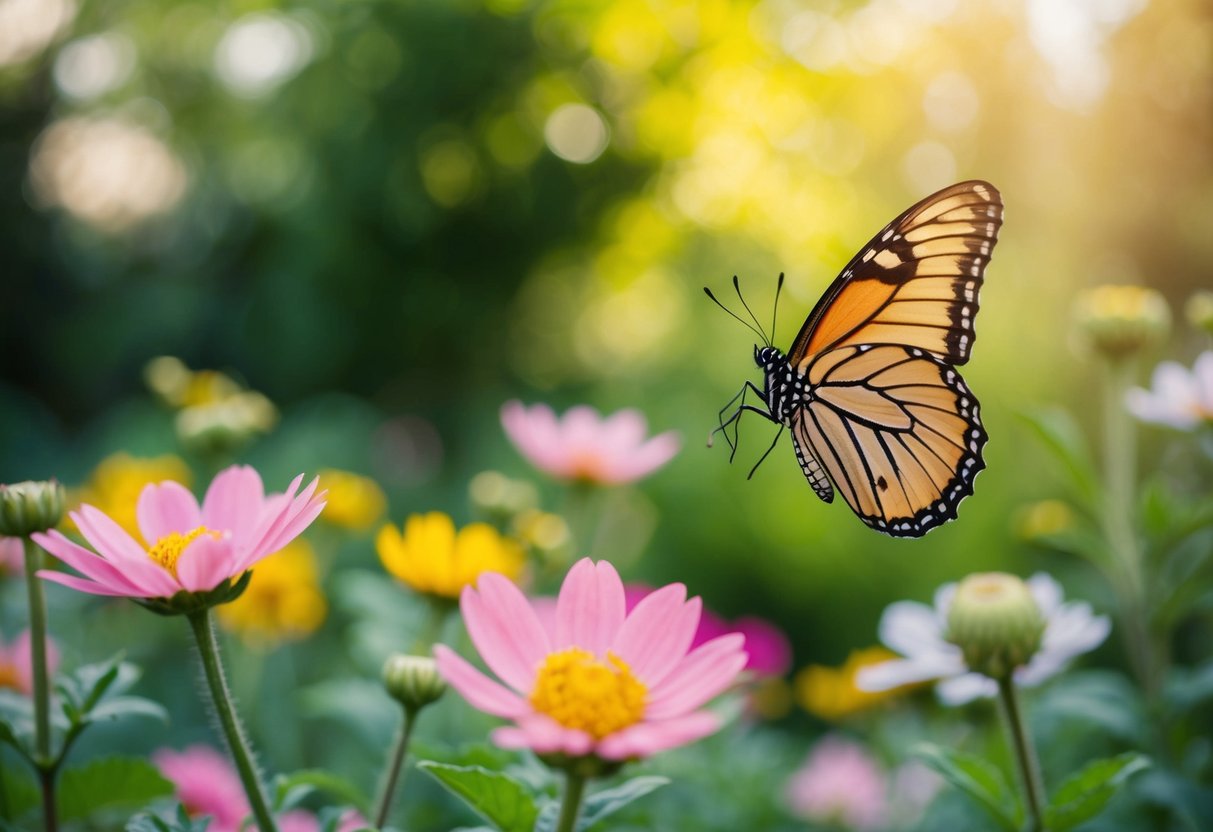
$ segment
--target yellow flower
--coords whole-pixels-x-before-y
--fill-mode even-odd
[[[852,652],[841,667],[811,665],[797,673],[794,682],[796,698],[800,705],[812,714],[823,719],[833,721],[867,709],[904,691],[905,687],[879,692],[860,691],[855,682],[857,673],[862,668],[898,658],[896,654],[882,647],[871,647]]]
[[[257,565],[247,589],[237,600],[216,608],[223,628],[236,633],[250,643],[268,645],[283,641],[302,639],[316,631],[324,621],[327,611],[327,603],[320,589],[316,555],[311,545],[298,537],[278,553],[263,560]]]
[[[327,504],[320,518],[330,524],[354,530],[362,530],[368,528],[383,515],[386,507],[386,498],[382,490],[374,480],[350,472],[333,469],[324,469],[319,472],[320,488],[327,489]]]
[[[518,579],[524,564],[524,556],[518,544],[504,537],[486,523],[472,523],[457,532],[450,517],[440,512],[431,512],[423,515],[411,515],[403,526],[403,535],[390,523],[381,529],[376,540],[376,547],[386,571],[419,593],[450,599],[457,599],[464,586],[474,585],[481,572],[491,571],[500,573],[513,580]]]
[[[120,451],[104,459],[94,470],[87,484],[72,496],[71,502],[74,508],[85,502],[94,506],[113,519],[124,529],[138,539],[142,539],[136,517],[136,507],[140,493],[146,485],[171,480],[190,486],[193,474],[183,460],[171,454],[152,458],[137,458]]]
[[[1097,351],[1112,359],[1124,358],[1165,339],[1170,328],[1170,310],[1164,297],[1157,290],[1135,285],[1101,285],[1086,291],[1076,300],[1075,315],[1080,328]]]

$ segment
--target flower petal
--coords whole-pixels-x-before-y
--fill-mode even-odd
[[[602,739],[595,750],[598,755],[607,759],[619,760],[649,756],[655,753],[692,742],[714,732],[719,726],[719,719],[712,713],[701,711],[673,719],[639,723]]]
[[[645,711],[646,719],[664,719],[679,716],[697,708],[729,687],[746,665],[747,655],[743,648],[745,636],[739,632],[719,637],[696,648],[684,658],[663,682],[650,691],[650,698]]]
[[[856,687],[863,691],[874,692],[889,690],[904,685],[950,677],[963,673],[966,669],[958,648],[955,655],[926,656],[917,658],[893,660],[861,668],[856,675]]]
[[[562,752],[570,755],[579,756],[588,753],[593,747],[593,739],[584,732],[563,727],[547,716],[536,714],[532,714],[518,719],[516,726],[509,726],[496,729],[491,733],[492,741],[501,747],[514,749],[529,748],[538,753],[551,753]]]
[[[1062,604],[1063,592],[1059,583],[1049,575],[1042,572],[1038,572],[1030,577],[1026,582],[1032,596],[1036,603],[1042,617],[1048,621]]]
[[[983,675],[975,673],[966,673],[940,682],[936,687],[937,696],[947,705],[962,705],[979,698],[988,698],[997,695],[997,682]]]
[[[927,657],[953,651],[957,649],[943,640],[941,628],[936,610],[918,602],[908,601],[898,601],[888,606],[882,615],[879,627],[879,639],[891,649],[908,657],[922,656]]]
[[[625,603],[622,581],[612,565],[604,560],[595,564],[590,558],[584,558],[572,567],[564,580],[557,601],[556,636],[551,648],[558,650],[575,645],[602,658],[620,630],[625,618]]]
[[[250,466],[234,465],[220,472],[212,481],[206,492],[201,511],[202,523],[212,530],[230,532],[234,541],[242,541],[251,537],[260,518],[265,498],[263,482],[257,471]]]
[[[611,649],[628,664],[638,679],[651,689],[661,682],[687,653],[694,637],[700,618],[702,603],[698,597],[685,601],[686,587],[679,582],[661,588],[642,599],[626,618]]]
[[[156,484],[150,484],[144,487],[137,502],[136,513],[140,530],[148,546],[153,546],[162,538],[173,533],[184,535],[202,524],[201,514],[197,501],[191,492],[180,483],[169,480]]]
[[[88,543],[103,556],[116,563],[126,562],[145,563],[149,562],[147,551],[129,534],[114,521],[102,512],[91,505],[83,504],[78,511],[69,514]]]
[[[178,588],[170,575],[150,560],[146,561],[148,569],[144,570],[123,569],[100,556],[66,538],[62,533],[53,530],[47,534],[36,533],[33,537],[36,543],[57,558],[92,580],[128,595],[139,597],[151,597],[173,594]]]
[[[468,632],[481,657],[499,678],[518,692],[529,695],[535,681],[537,670],[550,650],[547,634],[521,591],[510,581],[497,573],[485,572],[478,578],[478,591],[466,586],[461,597],[461,607]]]
[[[133,593],[83,578],[51,570],[41,570],[36,574],[42,579],[63,585],[76,590],[95,595],[121,597],[152,597],[147,595]]]
[[[207,591],[213,589],[225,580],[244,572],[235,568],[234,555],[230,537],[226,536],[218,539],[209,535],[202,535],[187,545],[179,557],[176,564],[177,575],[182,587],[191,592]]]
[[[467,702],[480,711],[504,718],[517,718],[530,711],[529,705],[518,695],[486,676],[448,647],[444,645],[435,645],[433,652],[440,674]]]

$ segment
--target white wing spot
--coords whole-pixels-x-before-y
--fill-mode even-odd
[[[888,241],[893,234],[893,228],[890,227],[884,232],[881,238],[881,241],[884,242]]]
[[[874,249],[868,249],[862,257],[862,261],[866,263],[872,259],[875,256],[876,252]]]

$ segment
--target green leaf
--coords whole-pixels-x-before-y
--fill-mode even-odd
[[[173,794],[173,787],[149,761],[140,758],[112,757],[95,760],[82,767],[67,770],[63,773],[59,788],[59,812],[61,821],[84,819],[104,810],[140,807],[157,798]]]
[[[1135,752],[1130,752],[1114,757],[1095,761],[1089,764],[1076,774],[1067,779],[1057,790],[1045,811],[1045,826],[1052,832],[1065,832],[1095,817],[1101,812],[1129,778],[1151,765],[1149,758]]]
[[[1009,832],[1017,832],[1019,808],[1007,782],[997,767],[980,757],[922,742],[911,751],[951,783],[981,804],[999,824]]]
[[[0,814],[6,820],[19,820],[24,815],[39,807],[41,803],[41,793],[37,782],[32,774],[14,769],[5,769],[0,787],[3,791],[3,806],[7,812]]]
[[[576,827],[579,832],[586,829],[634,801],[669,783],[669,778],[658,776],[639,776],[631,779],[618,786],[594,793],[584,800],[581,814]]]
[[[511,777],[476,766],[464,767],[426,761],[417,764],[418,768],[425,770],[503,832],[532,832],[538,813],[534,798],[523,784]]]
[[[168,712],[161,704],[145,698],[133,696],[120,696],[105,701],[89,712],[88,717],[90,722],[136,716],[151,718],[167,724],[169,720]]]
[[[210,815],[205,815],[195,818],[190,818],[183,805],[177,804],[175,816],[171,819],[166,819],[150,812],[142,812],[132,817],[125,826],[125,832],[204,832],[212,819]]]
[[[1060,408],[1042,408],[1019,414],[1030,430],[1061,466],[1076,496],[1080,498],[1089,509],[1098,505],[1100,488],[1098,475],[1089,455],[1083,432],[1075,422],[1071,414]]]
[[[290,807],[309,792],[318,791],[326,793],[334,797],[344,806],[352,806],[364,815],[368,814],[369,801],[365,794],[355,785],[347,780],[322,770],[300,770],[289,775],[282,775],[275,779],[274,807],[276,811],[281,811]]]

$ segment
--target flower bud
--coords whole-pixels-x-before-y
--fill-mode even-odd
[[[1185,315],[1190,325],[1196,329],[1200,330],[1209,335],[1213,335],[1213,291],[1203,289],[1195,292],[1188,298],[1185,307]]]
[[[532,509],[538,504],[538,495],[534,486],[529,482],[511,479],[496,471],[489,470],[477,474],[472,480],[469,486],[469,495],[474,506],[490,517],[501,520],[507,520],[522,512]]]
[[[1077,301],[1075,314],[1078,325],[1098,352],[1113,360],[1123,359],[1165,339],[1170,329],[1170,312],[1164,297],[1156,291],[1145,287],[1129,285],[1103,285],[1085,292]]]
[[[1040,648],[1045,622],[1040,610],[1026,583],[1017,577],[1003,573],[979,573],[966,577],[957,587],[947,617],[947,640],[961,648],[968,669],[996,679],[1006,679],[1014,669],[1025,664]]]
[[[9,485],[0,485],[0,535],[14,537],[26,537],[35,532],[44,532],[59,524],[63,514],[66,499],[64,487],[54,479],[47,481],[27,481]]]
[[[409,710],[416,711],[437,700],[446,692],[447,685],[437,670],[436,662],[431,657],[399,654],[394,654],[388,658],[383,668],[382,677],[387,692]]]

